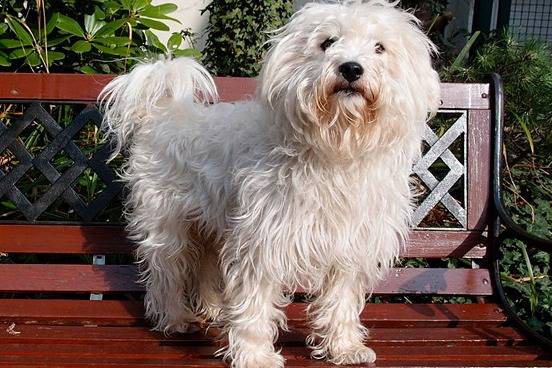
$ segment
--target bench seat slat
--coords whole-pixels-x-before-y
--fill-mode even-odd
[[[0,290],[11,292],[97,292],[101,293],[120,292],[139,292],[143,290],[141,285],[134,282],[137,278],[135,265],[108,265],[104,266],[88,265],[40,264],[0,264]],[[454,269],[432,268],[395,268],[374,290],[374,294],[426,294],[449,295],[492,295],[489,270],[485,269]]]
[[[202,331],[191,334],[178,334],[167,336],[160,332],[155,332],[142,327],[100,327],[64,326],[18,325],[13,329],[20,333],[12,336],[7,331],[9,323],[2,323],[0,327],[0,343],[43,344],[50,343],[67,344],[84,343],[93,345],[133,343],[147,345],[152,343],[156,345],[169,343],[173,345],[209,344],[215,342],[220,330],[213,327],[209,328],[207,332]],[[492,327],[414,328],[406,328],[374,328],[370,330],[369,344],[373,346],[385,344],[404,345],[433,345],[444,341],[448,343],[462,345],[517,345],[526,343],[526,338],[516,330],[510,327]],[[297,325],[294,320],[289,323],[291,332],[283,333],[278,341],[282,344],[288,344],[296,342],[303,342],[308,332],[302,324]]]
[[[112,344],[103,346],[99,350],[97,345],[81,344],[56,344],[1,344],[0,349],[1,361],[29,360],[34,358],[36,362],[70,361],[75,362],[95,359],[96,363],[110,364],[119,363],[143,365],[144,361],[155,362],[162,365],[168,362],[178,362],[187,368],[190,361],[192,367],[202,367],[205,362],[208,366],[217,361],[220,367],[225,365],[213,355],[219,347],[208,345],[181,346],[168,344],[150,345],[148,349],[144,349],[140,344]],[[542,350],[534,347],[526,346],[460,346],[452,344],[443,346],[414,345],[410,346],[373,346],[378,356],[378,366],[399,364],[428,366],[437,365],[443,361],[450,363],[463,364],[477,362],[478,367],[489,363],[512,362],[524,362],[548,358]],[[304,366],[314,366],[333,367],[328,363],[310,359],[310,350],[304,346],[283,346],[282,353],[289,361],[299,363]]]
[[[134,248],[128,240],[122,227],[118,226],[40,225],[6,225],[0,225],[0,251],[6,253],[48,253],[71,254],[124,254],[131,253]],[[485,254],[486,239],[481,231],[465,231],[443,230],[437,231],[425,230],[411,231],[408,247],[401,252],[402,257],[425,257],[432,258],[455,257],[482,258]]]
[[[124,326],[145,325],[143,303],[139,301],[106,300],[100,301],[48,299],[3,299],[0,304],[0,322],[24,324],[59,325],[89,325]],[[360,317],[366,325],[378,327],[426,327],[485,326],[489,327],[502,325],[506,321],[506,317],[500,307],[494,303],[480,304],[367,304]],[[304,303],[293,303],[287,307],[286,314],[290,323],[297,323],[306,319]]]

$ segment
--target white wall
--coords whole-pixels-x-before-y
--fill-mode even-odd
[[[205,8],[210,1],[211,0],[154,0],[153,4],[165,3],[169,2],[178,5],[178,10],[172,14],[169,15],[179,20],[182,24],[170,21],[167,21],[167,25],[171,27],[171,32],[156,31],[157,34],[163,43],[170,37],[172,32],[178,32],[181,30],[189,27],[198,36],[196,45],[200,50],[203,49],[205,42],[205,29],[208,23],[208,13],[201,15],[201,10]]]

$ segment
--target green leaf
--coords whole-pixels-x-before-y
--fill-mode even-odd
[[[9,49],[16,48],[24,46],[20,40],[12,39],[0,39],[0,48],[5,49]]]
[[[105,22],[95,18],[95,14],[93,15],[84,15],[84,19],[85,29],[87,33],[93,36],[107,23]]]
[[[50,62],[64,59],[65,58],[65,54],[61,52],[55,51],[49,51],[48,53],[48,57]]]
[[[71,50],[78,53],[82,53],[87,52],[91,50],[91,43],[85,40],[79,40],[72,45]]]
[[[32,51],[27,57],[27,63],[31,66],[37,66],[41,64],[41,60],[38,53],[36,51]]]
[[[143,16],[151,18],[160,19],[164,19],[171,20],[180,24],[182,23],[178,20],[174,18],[167,16],[166,14],[171,12],[166,12],[162,10],[161,6],[148,6],[140,12],[140,16]]]
[[[114,32],[120,28],[126,23],[130,20],[126,18],[124,19],[120,19],[110,22],[109,22],[103,26],[97,31],[95,35],[96,37],[100,37],[113,34]]]
[[[78,22],[71,18],[67,16],[60,14],[58,18],[58,21],[56,25],[58,28],[68,33],[79,36],[84,37],[84,32],[78,23]]]
[[[164,31],[169,31],[170,29],[168,26],[161,22],[152,19],[139,17],[141,18],[138,19],[139,22],[149,28]]]
[[[169,50],[173,50],[178,49],[182,42],[182,36],[178,33],[173,33],[167,42],[167,47]]]
[[[55,12],[57,13],[52,14],[52,15],[48,21],[47,23],[46,30],[47,34],[50,34],[56,27],[59,17],[59,13]]]
[[[11,16],[6,17],[6,19],[10,28],[16,35],[23,45],[31,45],[33,44],[33,40],[32,36],[20,23],[20,21],[15,18]]]
[[[11,65],[11,64],[7,58],[1,55],[0,56],[0,66],[3,66],[7,67]]]
[[[452,64],[451,67],[453,69],[460,68],[458,67],[462,66],[471,47],[472,47],[476,40],[479,36],[481,32],[480,31],[476,31],[469,39],[456,58]]]
[[[172,53],[174,56],[183,57],[192,57],[197,59],[201,58],[202,55],[200,51],[196,49],[190,48],[186,49],[181,49],[173,50]]]
[[[55,46],[60,44],[72,37],[74,36],[70,35],[63,35],[65,36],[49,39],[48,42],[48,46]]]
[[[166,3],[155,6],[160,9],[159,10],[159,11],[164,14],[168,14],[173,12],[177,10],[178,8],[178,6],[176,4],[172,3]]]
[[[165,46],[161,43],[159,39],[154,33],[149,30],[144,30],[144,34],[146,37],[146,44],[150,46],[153,46],[160,50],[164,52],[168,52]]]
[[[16,49],[9,54],[9,58],[12,59],[16,59],[21,58],[26,56],[34,50],[31,48],[26,48],[28,49],[22,48],[18,48],[20,49]]]
[[[102,9],[97,6],[95,6],[95,8],[94,15],[96,19],[103,20],[105,17],[105,13]]]
[[[132,42],[128,37],[101,37],[103,38],[98,38],[94,39],[95,42],[100,43],[104,45],[126,46]]]
[[[149,3],[150,5],[151,0],[133,0],[132,5],[132,9],[134,10],[138,10],[142,9],[148,5]]]
[[[98,74],[98,72],[96,70],[89,66],[83,66],[79,68],[80,71],[85,74]]]
[[[121,56],[126,57],[129,53],[127,48],[125,47],[119,47],[111,48],[100,45],[96,43],[91,44],[98,50],[102,52],[107,54]]]
[[[8,29],[8,25],[5,23],[0,23],[0,34],[6,33],[4,32]]]

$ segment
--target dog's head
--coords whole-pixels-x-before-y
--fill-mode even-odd
[[[261,73],[260,97],[267,103],[287,126],[288,135],[319,150],[339,155],[354,156],[374,149],[388,146],[410,135],[419,136],[428,114],[437,109],[440,93],[438,75],[432,67],[431,54],[435,52],[435,47],[428,38],[419,28],[419,21],[411,14],[396,7],[397,2],[391,3],[385,0],[372,0],[367,2],[349,1],[344,3],[308,4],[294,15],[288,24],[276,32]]]

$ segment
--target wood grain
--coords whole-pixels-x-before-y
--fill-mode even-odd
[[[73,74],[13,73],[0,73],[0,100],[12,101],[29,100],[37,100],[57,102],[78,102],[91,103],[95,102],[100,91],[115,76],[102,74],[94,75]],[[462,84],[442,83],[442,108],[475,109],[489,109],[489,84]],[[228,102],[249,99],[255,94],[256,82],[254,78],[230,77],[216,77],[215,81],[222,101]]]
[[[136,282],[137,276],[136,267],[132,265],[107,265],[103,266],[91,265],[38,264],[0,264],[0,290],[11,292],[92,292],[104,293],[127,292],[143,292],[142,286]],[[391,271],[387,278],[380,283],[374,290],[374,294],[421,294],[444,295],[492,295],[489,270],[485,269],[450,269],[428,268],[396,268]]]
[[[105,300],[100,301],[80,300],[46,299],[3,299],[0,304],[0,322],[23,324],[58,325],[140,326],[145,325],[143,303],[139,301]],[[374,304],[370,303],[365,306],[360,319],[369,327],[447,327],[474,326],[483,327],[501,326],[506,320],[503,310],[497,305],[492,303],[482,304]],[[293,303],[286,308],[286,314],[290,323],[297,323],[304,322],[307,318],[305,313],[306,303]]]
[[[131,253],[134,249],[133,245],[126,239],[126,233],[121,226],[41,225],[31,224],[20,225],[8,224],[1,224],[0,229],[0,252],[9,253],[48,253],[71,254],[121,254]],[[485,254],[486,239],[481,231],[429,230],[417,230],[411,232],[408,246],[400,252],[402,257],[423,257],[432,258],[455,257],[482,258]]]

